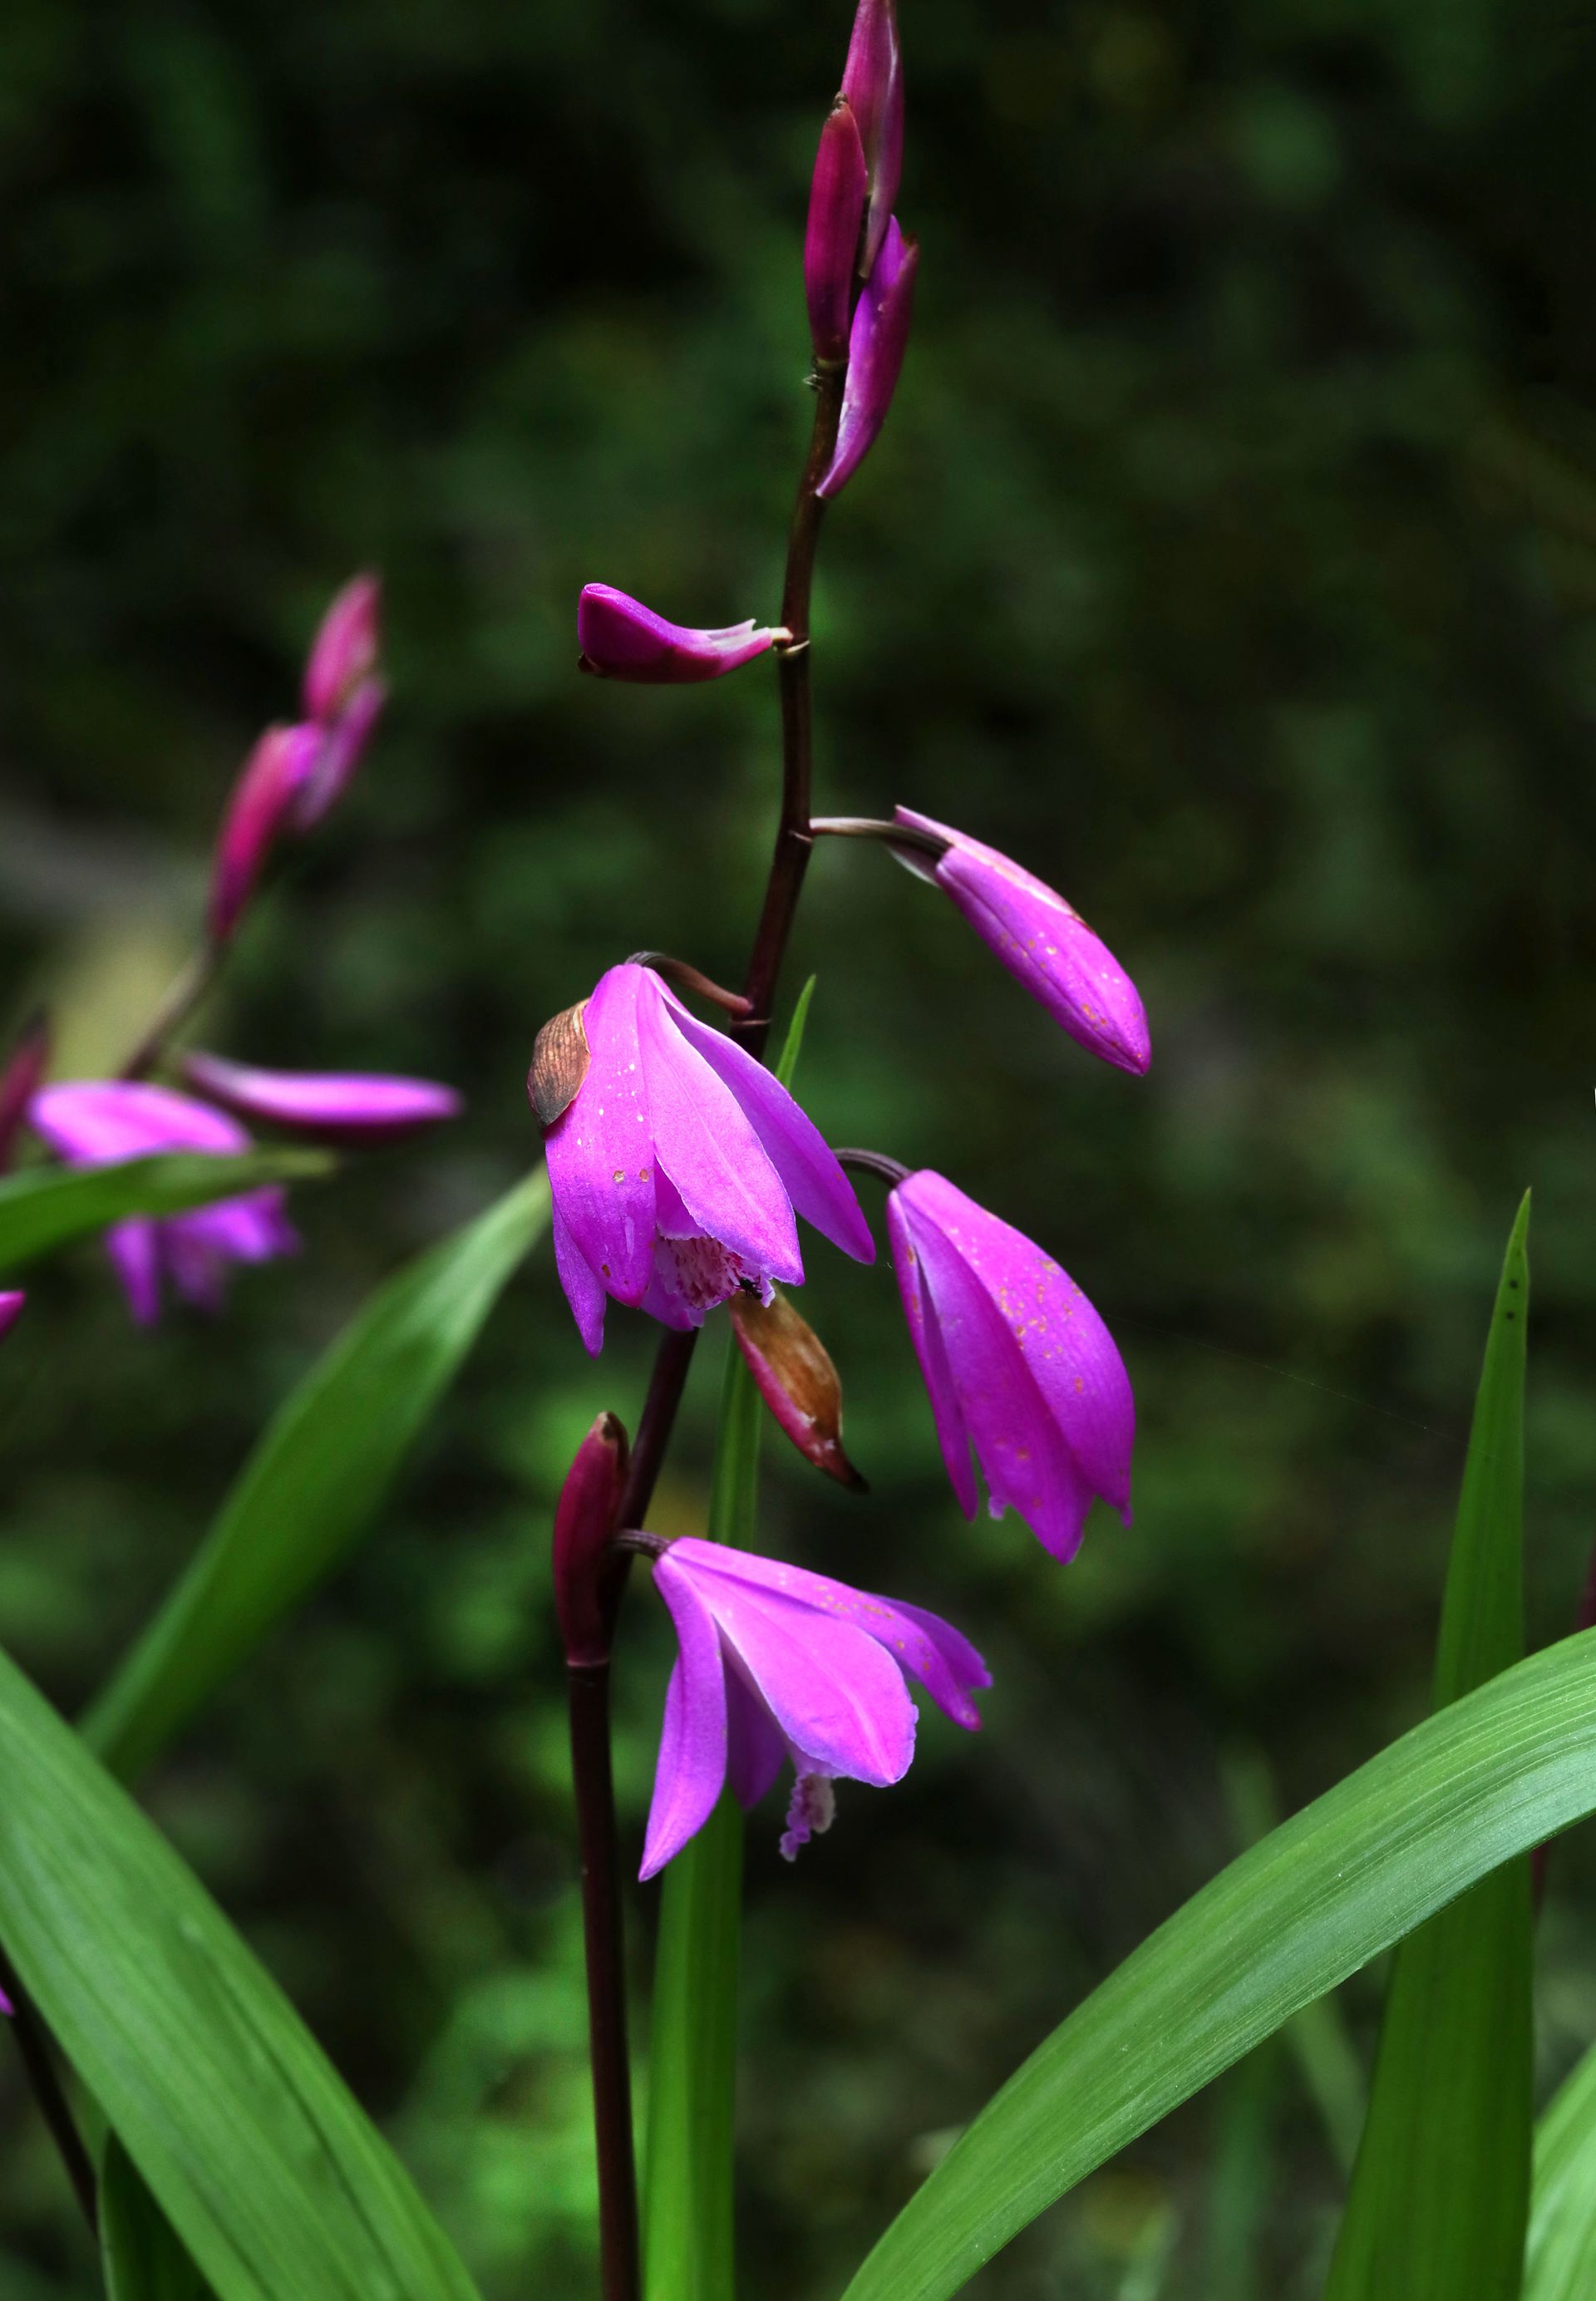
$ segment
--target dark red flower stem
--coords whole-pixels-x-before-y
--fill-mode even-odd
[[[860,1148],[844,1148],[836,1150],[835,1156],[844,1167],[873,1175],[892,1188],[907,1180],[912,1170],[901,1162],[884,1154]]]
[[[94,2168],[71,2112],[53,2060],[49,2039],[26,1992],[4,1953],[0,1953],[0,1986],[13,2008],[11,2026],[29,2088],[58,2153],[92,2236],[97,2237],[98,2222],[96,2181]]]
[[[603,2301],[640,2301],[639,2224],[626,2032],[623,1938],[609,1731],[608,1668],[569,1671],[572,1766],[581,1856],[584,1930],[599,2185]],[[823,501],[815,492],[834,453],[845,369],[818,372],[814,427],[791,522],[781,619],[790,636],[777,649],[782,739],[782,797],[774,849],[744,987],[748,1011],[731,1023],[733,1036],[763,1059],[774,997],[810,854],[813,757],[809,666],[810,604]],[[697,1332],[669,1332],[659,1343],[631,1460],[619,1519],[621,1527],[641,1527],[668,1447],[696,1345]]]

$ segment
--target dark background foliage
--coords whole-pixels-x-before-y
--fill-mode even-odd
[[[750,1830],[744,2232],[750,2293],[829,2294],[921,2169],[1047,2025],[1234,1849],[1237,1768],[1287,1805],[1314,1794],[1421,1712],[1444,1544],[1494,1271],[1519,1191],[1534,1184],[1529,1594],[1537,1638],[1570,1619],[1596,1493],[1592,1058],[1596,374],[1590,21],[1551,0],[904,0],[911,122],[902,213],[924,241],[917,334],[890,430],[827,528],[815,655],[823,805],[947,816],[1053,877],[1102,929],[1148,997],[1156,1063],[1144,1084],[1095,1067],[1012,987],[943,904],[870,850],[819,856],[796,955],[820,980],[802,1086],[827,1133],[940,1167],[1056,1251],[1115,1326],[1141,1408],[1135,1527],[1099,1519],[1078,1565],[1057,1569],[1014,1520],[965,1528],[946,1488],[890,1281],[815,1249],[809,1306],[842,1365],[868,1503],[833,1494],[772,1443],[766,1545],[947,1610],[984,1646],[998,1680],[978,1745],[932,1722],[901,1791],[844,1793],[838,1830],[787,1871],[773,1805]],[[574,675],[574,592],[603,577],[693,623],[770,612],[807,411],[798,250],[812,142],[841,65],[848,12],[747,0],[12,0],[0,19],[0,954],[8,1005],[56,1004],[69,1074],[113,1060],[192,933],[217,807],[255,727],[290,707],[300,652],[333,585],[364,563],[387,577],[394,707],[355,792],[255,916],[206,1039],[258,1060],[421,1070],[468,1090],[458,1128],[300,1195],[304,1258],[241,1279],[225,1320],[135,1335],[93,1249],[46,1275],[0,1375],[5,1466],[0,1636],[65,1706],[86,1698],[188,1553],[268,1410],[385,1270],[480,1204],[536,1155],[520,1081],[538,1023],[644,942],[735,975],[751,928],[774,793],[773,703],[765,667],[694,694],[606,688]],[[581,1356],[544,1252],[518,1285],[369,1545],[157,1772],[150,1799],[400,2142],[491,2297],[589,2291],[590,2184],[561,1711],[544,1562],[551,1496],[579,1431],[602,1404],[635,1417],[651,1337],[623,1314],[600,1367]],[[1312,2292],[1340,2180],[1290,2061],[1200,2101],[1040,2225],[980,2283],[993,2297]],[[54,2164],[2,2071],[4,2301],[69,2301],[95,2288]],[[1540,1993],[1548,2081],[1596,2029],[1592,1861],[1575,1844],[1555,1872]],[[627,1621],[622,1780],[636,1845],[667,1644],[641,1588]],[[700,1524],[721,1337],[712,1335],[656,1525]],[[656,1896],[639,1895],[639,1987]],[[1376,1999],[1346,1993],[1360,2046]]]

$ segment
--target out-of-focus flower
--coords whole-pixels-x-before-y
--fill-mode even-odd
[[[904,130],[904,88],[898,28],[893,0],[859,0],[840,89],[856,115],[868,173],[869,214],[859,267],[862,277],[870,278],[884,241],[901,178]]]
[[[105,1233],[105,1243],[137,1321],[148,1325],[159,1315],[163,1280],[182,1298],[207,1309],[220,1308],[232,1262],[260,1262],[295,1250],[298,1240],[285,1218],[282,1190],[270,1185],[213,1205],[161,1217],[137,1217],[121,1220]],[[188,1096],[147,1082],[65,1082],[40,1090],[29,1106],[28,1123],[54,1153],[71,1166],[97,1166],[166,1151],[230,1156],[250,1149],[249,1137],[234,1120]]]
[[[262,735],[241,771],[223,817],[213,869],[208,922],[210,938],[220,944],[233,934],[279,834],[293,822],[296,805],[314,768],[322,737],[313,724],[273,725]]]
[[[613,1591],[618,1585],[610,1550],[627,1476],[628,1451],[624,1429],[615,1416],[601,1413],[582,1442],[563,1486],[556,1510],[553,1547],[553,1576],[556,1606],[567,1665],[575,1669],[598,1667],[608,1660],[613,1626]]]
[[[841,1392],[837,1369],[823,1343],[786,1295],[777,1289],[768,1303],[740,1292],[730,1299],[730,1316],[737,1342],[756,1385],[779,1427],[804,1457],[847,1487],[862,1490],[865,1483],[847,1456],[841,1443]]]
[[[892,850],[907,868],[941,888],[1003,965],[1073,1038],[1107,1061],[1132,1074],[1145,1074],[1150,1060],[1150,1043],[1143,1006],[1134,986],[1098,936],[1060,895],[1004,855],[940,823],[898,806],[894,821],[947,841],[946,851],[934,860],[908,844]]]
[[[580,1018],[589,1061],[571,1102],[545,1133],[557,1269],[588,1351],[600,1350],[606,1297],[638,1307],[678,1330],[699,1326],[707,1310],[740,1290],[769,1300],[773,1282],[802,1280],[795,1213],[857,1259],[873,1261],[875,1246],[851,1186],[816,1129],[776,1078],[731,1039],[697,1021],[650,968],[628,961],[602,976]]]
[[[355,1147],[396,1142],[460,1114],[462,1097],[447,1085],[416,1078],[360,1074],[288,1073],[239,1064],[200,1050],[185,1053],[180,1065],[185,1082],[210,1101],[244,1119],[272,1125],[325,1143]]]
[[[781,634],[769,627],[756,627],[753,620],[723,629],[699,629],[677,625],[611,585],[589,583],[579,598],[578,629],[581,668],[596,675],[638,683],[695,683],[720,677],[766,651]]]
[[[852,322],[837,440],[831,462],[815,493],[828,500],[837,496],[873,446],[885,422],[901,371],[911,321],[919,250],[917,241],[904,238],[894,217],[888,224],[879,254],[860,294]]]
[[[887,1217],[894,1265],[948,1475],[967,1519],[978,1507],[972,1451],[985,1477],[995,1518],[1012,1505],[1052,1554],[1065,1560],[1076,1553],[1090,1506],[1100,1495],[1128,1524],[1135,1408],[1125,1368],[1107,1327],[1080,1289],[1037,1245],[932,1170],[908,1176],[889,1194]]]
[[[47,1017],[42,1011],[29,1019],[19,1034],[0,1074],[0,1175],[8,1169],[17,1135],[24,1120],[28,1105],[42,1083],[48,1066],[51,1049],[51,1033]]]
[[[16,1322],[25,1304],[25,1293],[21,1291],[0,1291],[0,1337],[4,1337]]]
[[[788,1859],[832,1820],[832,1781],[840,1777],[882,1786],[901,1779],[914,1754],[916,1712],[904,1678],[915,1677],[946,1715],[968,1730],[980,1726],[972,1694],[991,1683],[982,1658],[959,1633],[935,1615],[793,1567],[691,1537],[658,1544],[652,1572],[675,1626],[680,1652],[669,1682],[641,1877],[653,1877],[704,1826],[727,1780],[745,1810],[762,1798],[787,1760],[796,1774],[781,1851]]]
[[[387,690],[379,673],[380,587],[375,575],[363,573],[343,587],[330,606],[309,654],[304,684],[304,702],[318,740],[310,770],[294,804],[291,829],[303,833],[320,821],[341,798],[358,766],[385,705]]]
[[[839,96],[822,132],[811,187],[804,257],[805,289],[814,350],[818,362],[835,364],[847,354],[857,258],[868,185],[868,170],[856,116],[846,97]]]

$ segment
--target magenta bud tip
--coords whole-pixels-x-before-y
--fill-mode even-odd
[[[677,626],[636,599],[609,585],[590,582],[581,593],[578,610],[578,633],[584,669],[601,676],[638,683],[692,683],[717,678],[768,650],[776,636],[769,627],[756,627],[753,620],[719,630]]]
[[[554,1583],[556,1613],[569,1667],[599,1667],[609,1658],[616,1577],[609,1547],[616,1532],[629,1461],[626,1432],[617,1418],[607,1412],[599,1415],[582,1442],[563,1486],[556,1510],[554,1536]]]

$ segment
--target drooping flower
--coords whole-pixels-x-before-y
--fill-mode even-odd
[[[832,1820],[832,1781],[840,1777],[879,1786],[900,1780],[914,1755],[916,1711],[905,1681],[915,1677],[946,1716],[970,1730],[981,1723],[971,1694],[991,1683],[982,1658],[955,1628],[929,1611],[859,1591],[825,1577],[691,1536],[656,1545],[653,1576],[673,1617],[680,1651],[669,1684],[641,1875],[652,1878],[704,1826],[728,1779],[740,1804],[749,1809],[767,1792],[786,1760],[796,1776],[781,1852],[788,1859]]]
[[[1132,1074],[1145,1074],[1150,1060],[1150,1042],[1142,1002],[1133,984],[1107,949],[1062,896],[1005,856],[965,834],[899,806],[893,819],[910,829],[947,841],[945,851],[934,859],[908,844],[892,850],[905,866],[942,889],[1007,970],[1073,1038],[1105,1060]]]
[[[282,1190],[269,1185],[217,1203],[171,1216],[128,1217],[107,1229],[104,1241],[137,1322],[148,1325],[159,1315],[163,1280],[183,1299],[208,1309],[221,1307],[230,1263],[263,1261],[295,1250],[298,1240],[285,1218]],[[166,1151],[230,1156],[249,1150],[249,1137],[235,1121],[196,1100],[159,1084],[118,1081],[60,1083],[39,1091],[29,1107],[29,1125],[70,1166],[96,1166]]]
[[[0,1291],[0,1337],[4,1337],[16,1322],[23,1309],[26,1298],[22,1291]]]
[[[688,1330],[739,1289],[769,1300],[773,1282],[802,1280],[795,1213],[859,1261],[873,1260],[874,1244],[851,1186],[817,1130],[774,1076],[725,1034],[700,1024],[648,967],[630,961],[606,971],[572,1027],[585,1041],[586,1062],[568,1104],[546,1125],[546,1150],[553,1195],[556,1264],[586,1347],[600,1350],[606,1297],[643,1309],[669,1326]]]
[[[596,675],[636,683],[696,683],[720,677],[768,650],[781,634],[770,627],[756,627],[753,619],[722,630],[679,626],[613,586],[591,582],[584,587],[579,598],[578,629],[581,668]]]
[[[285,1072],[239,1064],[200,1050],[184,1054],[181,1067],[185,1082],[210,1102],[247,1120],[272,1125],[324,1143],[356,1147],[397,1142],[460,1113],[463,1100],[454,1089],[433,1081],[383,1075]]]
[[[868,188],[868,170],[856,116],[847,98],[840,96],[823,130],[812,180],[804,255],[804,279],[813,347],[817,361],[834,364],[847,355],[860,238]]]
[[[1065,1560],[1075,1555],[1092,1500],[1101,1497],[1128,1523],[1135,1407],[1124,1363],[1105,1324],[1075,1283],[1040,1247],[932,1171],[912,1173],[889,1193],[887,1218],[894,1265],[948,1475],[965,1517],[973,1519],[978,1505],[972,1452],[984,1475],[994,1518],[1012,1505],[1052,1554]]]
[[[899,378],[910,328],[919,252],[917,241],[905,238],[892,217],[854,310],[836,447],[830,466],[815,490],[822,498],[835,498],[865,456],[883,427]]]
[[[859,0],[840,89],[856,116],[868,172],[869,217],[859,266],[862,278],[871,276],[886,237],[901,179],[904,132],[904,86],[894,0]]]

